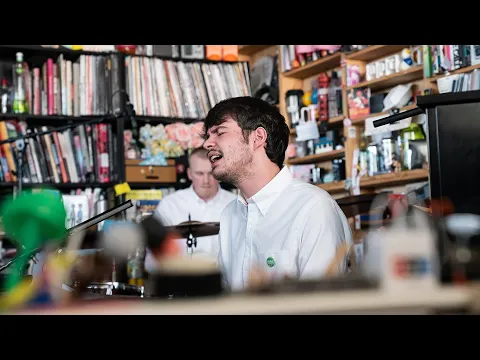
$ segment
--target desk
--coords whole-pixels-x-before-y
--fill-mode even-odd
[[[315,314],[386,314],[390,313],[415,314],[428,314],[439,310],[460,309],[470,307],[474,293],[468,288],[458,288],[446,287],[437,290],[412,293],[404,292],[394,295],[375,290],[307,293],[302,294],[260,295],[239,294],[225,295],[214,298],[195,299],[161,300],[148,299],[109,301],[105,304],[95,302],[82,304],[71,308],[44,310],[30,310],[21,312],[17,314],[34,314],[123,315],[236,315]]]

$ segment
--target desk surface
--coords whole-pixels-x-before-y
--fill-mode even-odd
[[[269,314],[335,314],[356,312],[360,313],[379,312],[410,311],[415,312],[422,309],[426,311],[466,307],[472,302],[472,291],[467,288],[455,288],[449,287],[432,291],[388,293],[379,290],[351,291],[294,294],[264,295],[250,295],[246,294],[226,295],[214,298],[166,300],[140,299],[132,301],[126,300],[108,300],[100,302],[86,302],[74,307],[51,309],[22,311],[16,314],[62,314],[123,315],[224,315],[233,314],[237,315],[248,314],[252,315]]]

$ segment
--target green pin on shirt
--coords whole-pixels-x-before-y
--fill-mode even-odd
[[[268,263],[266,264],[270,267],[273,267],[275,264],[275,260],[271,257],[269,257],[266,262]]]

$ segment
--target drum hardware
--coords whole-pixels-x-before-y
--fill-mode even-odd
[[[188,217],[189,219],[189,226],[188,224],[189,230],[187,240],[187,253],[190,255],[194,254],[193,253],[193,245],[196,249],[197,245],[197,242],[196,237],[193,236],[191,228],[191,215],[190,212]]]
[[[197,247],[197,238],[215,235],[218,235],[220,228],[219,222],[206,222],[192,221],[189,213],[189,221],[178,224],[180,225],[166,227],[168,231],[171,231],[172,233],[176,233],[183,238],[187,238],[187,250],[190,255],[193,253],[193,247]]]
[[[140,286],[132,285],[116,282],[94,282],[87,285],[85,289],[87,293],[99,294],[107,296],[133,296],[137,297],[144,298],[144,286]]]

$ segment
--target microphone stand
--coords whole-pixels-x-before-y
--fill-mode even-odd
[[[136,115],[133,104],[130,101],[130,100],[129,96],[127,92],[124,92],[125,98],[125,116],[128,121],[129,119],[132,129],[132,137],[134,141],[136,149],[137,148],[141,153],[141,151],[144,147],[144,146],[141,142],[139,137],[138,128],[137,122],[135,117]]]
[[[378,127],[394,123],[398,121],[425,113],[424,109],[417,107],[417,108],[399,113],[377,120],[373,121],[373,125],[375,128]]]
[[[19,194],[21,194],[23,189],[23,176],[24,156],[28,142],[24,140],[31,138],[35,138],[42,135],[52,134],[54,132],[59,132],[70,129],[74,128],[81,125],[88,125],[106,122],[106,121],[117,120],[123,116],[121,115],[108,115],[106,116],[86,121],[80,121],[58,127],[53,128],[49,130],[40,132],[27,134],[18,136],[18,137],[6,139],[7,140],[0,141],[0,145],[11,143],[16,143],[16,149],[17,159],[16,163],[17,168],[15,173],[17,186]]]

